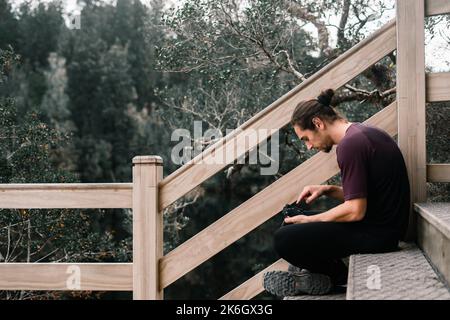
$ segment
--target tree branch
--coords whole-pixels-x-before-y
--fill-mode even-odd
[[[342,46],[344,45],[346,41],[345,34],[345,28],[348,20],[351,2],[351,0],[344,0],[343,9],[342,15],[340,20],[339,25],[337,36],[337,42],[338,46]]]
[[[295,68],[289,54],[286,50],[280,50],[276,55],[281,54],[279,53],[284,53],[286,57],[289,67],[290,72],[296,76],[299,79],[303,81],[307,80],[306,79],[306,77]]]
[[[325,23],[317,17],[309,12],[308,9],[303,7],[299,4],[293,1],[289,1],[286,5],[286,10],[292,15],[302,20],[312,23],[316,28],[318,32],[319,47],[321,54],[326,56],[330,55],[333,51],[329,44],[329,35],[328,30]]]
[[[391,88],[385,91],[381,92],[377,89],[369,92],[368,90],[358,89],[350,85],[344,85],[349,91],[342,93],[338,95],[333,98],[333,104],[338,105],[344,102],[356,101],[360,101],[362,103],[366,101],[380,102],[384,102],[389,96],[396,93],[396,87]]]

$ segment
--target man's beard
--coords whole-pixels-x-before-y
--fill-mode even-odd
[[[326,145],[328,146],[324,146],[326,147],[322,149],[323,152],[328,153],[331,151],[333,146],[331,145]]]

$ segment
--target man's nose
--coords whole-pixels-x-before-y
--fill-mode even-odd
[[[312,148],[312,144],[308,142],[306,142],[307,149],[310,150]]]

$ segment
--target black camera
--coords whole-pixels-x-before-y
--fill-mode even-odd
[[[306,206],[303,202],[299,202],[301,203],[286,204],[282,210],[283,220],[281,226],[287,225],[284,221],[285,218],[294,216],[299,215],[309,215],[307,216],[318,214],[323,212],[325,211],[317,210],[308,210]]]

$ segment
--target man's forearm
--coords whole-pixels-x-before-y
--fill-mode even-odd
[[[342,187],[333,185],[328,185],[328,187],[325,193],[325,195],[341,201],[344,201],[344,193]]]
[[[348,202],[345,202],[325,212],[315,215],[309,216],[311,222],[330,222],[332,221],[337,222],[351,222],[360,220],[361,216],[357,214],[349,204]]]

